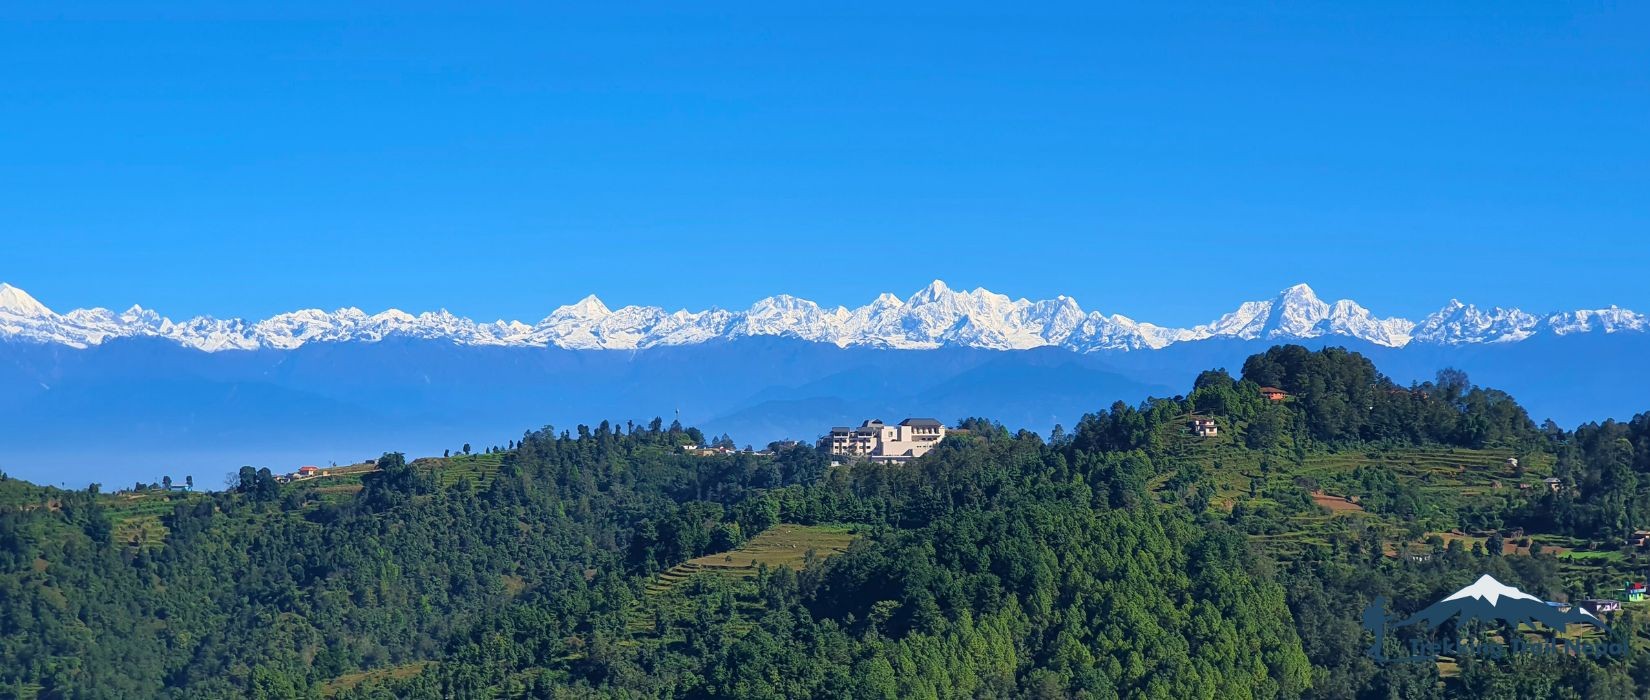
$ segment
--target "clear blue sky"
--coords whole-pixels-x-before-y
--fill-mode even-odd
[[[261,316],[301,306],[426,309],[531,320],[593,291],[612,303],[739,307],[777,291],[853,305],[885,290],[907,295],[935,277],[1021,296],[1075,295],[1085,306],[1165,323],[1194,323],[1300,280],[1389,314],[1423,315],[1449,298],[1538,309],[1616,304],[1650,310],[1650,11],[1645,3],[1502,1],[1224,4],[1045,5],[1022,14],[951,4],[788,9],[764,2],[685,12],[676,2],[619,13],[537,3],[463,9],[383,3],[171,3],[167,10],[132,10],[127,3],[6,3],[0,14],[0,276],[59,309],[141,303],[171,315]],[[906,262],[866,265],[881,252]]]

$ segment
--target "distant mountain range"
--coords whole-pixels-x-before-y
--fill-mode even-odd
[[[762,299],[746,310],[669,311],[657,306],[628,306],[612,310],[594,296],[558,308],[535,324],[512,321],[479,322],[441,310],[413,315],[393,308],[373,315],[356,308],[293,311],[259,321],[200,317],[177,322],[136,305],[120,313],[96,307],[58,314],[20,289],[0,283],[0,339],[50,343],[85,349],[118,338],[154,337],[207,352],[265,349],[289,350],[311,343],[378,342],[392,338],[434,340],[465,346],[629,350],[688,345],[750,337],[780,337],[845,347],[924,349],[952,347],[1010,350],[1055,347],[1081,353],[1162,349],[1175,344],[1216,339],[1261,340],[1353,339],[1394,349],[1417,343],[1448,346],[1516,342],[1543,335],[1561,336],[1585,333],[1645,333],[1650,327],[1644,314],[1616,307],[1534,314],[1517,309],[1482,309],[1454,300],[1424,319],[1380,318],[1351,299],[1325,303],[1305,283],[1291,287],[1269,300],[1245,302],[1212,322],[1189,328],[1172,328],[1082,309],[1074,299],[1018,300],[986,290],[956,291],[937,281],[904,299],[885,293],[865,306],[828,308],[787,294]]]
[[[147,309],[53,311],[17,288],[0,284],[0,470],[44,482],[125,481],[191,473],[203,479],[248,464],[290,469],[298,464],[356,460],[390,449],[425,455],[460,446],[502,444],[529,428],[673,418],[757,447],[779,438],[812,439],[831,425],[855,424],[867,417],[933,416],[949,422],[975,415],[1042,432],[1112,404],[1187,392],[1198,371],[1222,366],[1237,374],[1247,356],[1282,342],[1343,346],[1364,353],[1399,383],[1430,379],[1440,367],[1464,368],[1477,383],[1509,390],[1539,420],[1550,416],[1567,426],[1650,410],[1650,336],[1644,315],[1616,308],[1535,315],[1508,309],[1481,310],[1455,301],[1421,321],[1377,317],[1352,301],[1323,302],[1302,284],[1193,328],[1171,328],[1085,311],[1069,298],[1032,302],[980,290],[959,293],[937,282],[903,300],[887,294],[858,309],[826,309],[797,297],[770,297],[743,311],[668,312],[656,307],[609,308],[593,297],[557,309],[539,323],[479,323],[444,312],[299,311],[256,322],[197,318],[177,323]]]

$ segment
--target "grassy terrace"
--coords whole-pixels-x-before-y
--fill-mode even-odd
[[[710,574],[738,577],[755,576],[762,565],[770,568],[787,567],[797,571],[803,568],[809,552],[821,558],[844,552],[856,537],[856,525],[817,525],[813,526],[780,524],[761,532],[733,551],[699,557],[677,565],[662,573],[647,587],[650,594],[663,594],[697,574]]]
[[[325,683],[321,688],[322,697],[333,697],[344,691],[352,689],[368,681],[377,681],[410,678],[419,675],[432,662],[426,661],[418,661],[407,664],[346,674]]]
[[[811,555],[822,559],[844,552],[859,535],[861,525],[808,525],[780,524],[759,533],[735,550],[691,559],[662,573],[646,586],[647,597],[629,609],[627,627],[647,643],[677,643],[682,638],[673,621],[688,620],[699,614],[726,615],[736,620],[734,627],[742,632],[749,629],[752,621],[763,613],[764,607],[754,588],[739,584],[757,575],[761,568],[801,570]],[[704,589],[722,590],[729,594],[721,598],[731,605],[726,609],[700,611],[699,606],[706,597],[685,595]]]
[[[1244,449],[1229,426],[1222,425],[1223,433],[1213,438],[1197,438],[1179,421],[1166,426],[1160,436],[1180,470],[1191,468],[1204,472],[1217,490],[1212,506],[1228,509],[1240,499],[1252,498],[1251,489],[1259,492],[1252,497],[1258,503],[1268,502],[1263,493],[1270,487],[1310,485],[1319,504],[1338,514],[1362,511],[1343,497],[1356,495],[1352,474],[1362,466],[1388,470],[1399,480],[1420,484],[1422,491],[1457,503],[1484,497],[1503,498],[1518,495],[1521,482],[1539,488],[1541,479],[1551,474],[1550,457],[1541,454],[1527,455],[1504,449],[1475,449],[1440,447],[1412,447],[1363,452],[1309,452],[1301,454],[1285,449],[1261,452]],[[1152,486],[1160,489],[1173,479],[1176,471],[1158,477]],[[1506,464],[1509,457],[1519,458],[1522,472]]]
[[[462,479],[467,478],[477,485],[488,483],[498,472],[503,462],[503,453],[461,455],[438,458],[421,458],[413,461],[412,466],[430,468],[444,486],[452,486]]]

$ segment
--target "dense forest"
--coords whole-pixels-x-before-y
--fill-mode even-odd
[[[538,429],[500,446],[415,461],[390,452],[356,475],[289,483],[247,467],[224,492],[60,490],[0,480],[0,698],[516,698],[520,697],[1001,698],[1612,698],[1650,694],[1650,655],[1640,649],[1625,658],[1525,657],[1375,664],[1358,615],[1377,596],[1410,613],[1486,573],[1549,600],[1608,594],[1641,565],[1623,539],[1650,524],[1650,415],[1569,429],[1536,424],[1513,398],[1446,369],[1432,382],[1400,387],[1355,352],[1282,346],[1247,359],[1237,377],[1221,369],[1200,374],[1187,395],[1110,406],[1048,435],[1011,431],[984,418],[964,418],[933,452],[909,464],[835,464],[810,444],[776,444],[762,452],[685,452],[706,436],[662,421]],[[782,544],[784,563],[762,564],[752,552],[786,528],[852,540],[838,551]],[[1633,606],[1612,615],[1612,629],[1650,647],[1646,613]],[[1221,435],[1202,440],[1185,429],[1193,416],[1216,420]]]

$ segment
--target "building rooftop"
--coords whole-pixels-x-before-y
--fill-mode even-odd
[[[924,427],[942,427],[942,423],[936,419],[928,418],[908,418],[900,422],[901,426]]]

